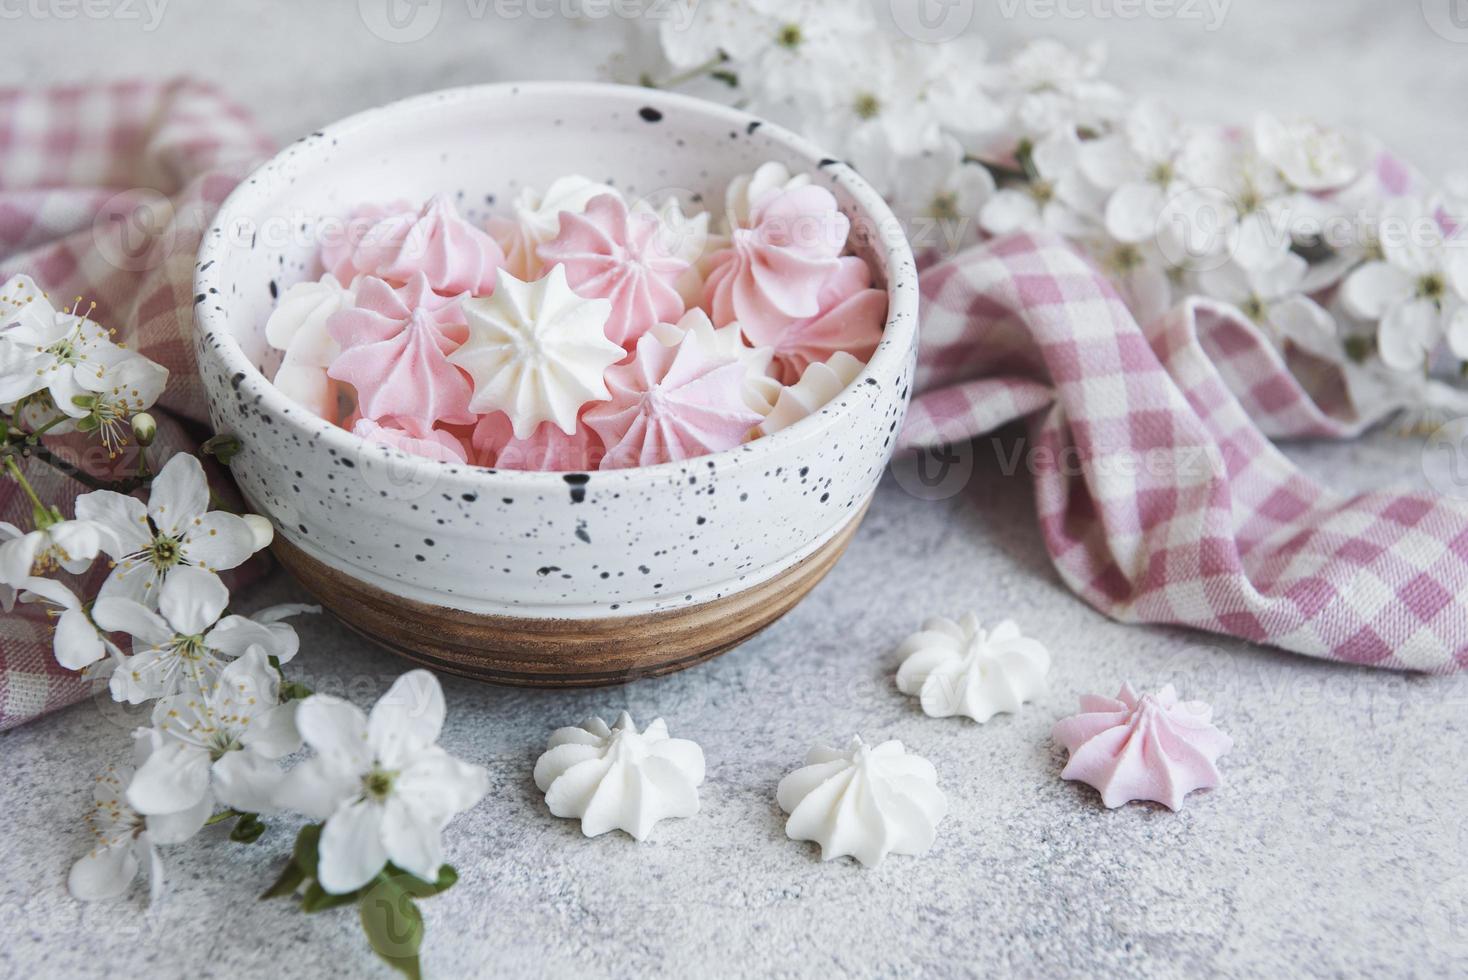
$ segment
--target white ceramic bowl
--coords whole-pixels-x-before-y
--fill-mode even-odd
[[[451,89],[358,114],[293,143],[248,178],[225,202],[200,251],[196,273],[197,347],[214,426],[244,443],[232,470],[252,505],[275,522],[285,561],[348,618],[361,610],[332,596],[339,587],[400,601],[425,619],[438,609],[455,622],[546,623],[649,621],[767,586],[855,526],[888,461],[907,405],[917,346],[917,278],[911,254],[897,223],[878,194],[854,172],[783,129],[716,104],[651,90],[595,84],[529,83]],[[880,347],[857,380],[820,412],[774,435],[722,453],[668,465],[584,474],[514,472],[438,463],[367,442],[301,409],[269,382],[279,357],[265,342],[264,325],[280,293],[296,282],[320,276],[316,245],[358,203],[451,193],[466,216],[479,220],[505,208],[518,189],[573,172],[612,183],[631,196],[693,195],[717,212],[730,179],[773,159],[831,189],[854,224],[854,243],[889,289],[889,317]],[[428,660],[432,636],[419,647],[398,637],[392,645]]]

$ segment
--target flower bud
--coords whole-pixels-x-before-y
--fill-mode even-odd
[[[146,447],[151,445],[156,437],[157,427],[155,418],[150,413],[142,412],[131,417],[131,426],[134,438],[139,446]]]
[[[253,550],[257,552],[267,547],[272,543],[274,535],[273,526],[269,520],[261,515],[251,514],[246,514],[242,517],[250,529],[253,539]]]

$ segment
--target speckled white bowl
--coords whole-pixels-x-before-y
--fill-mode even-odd
[[[451,89],[358,114],[295,142],[249,177],[224,203],[200,250],[196,274],[197,348],[214,426],[244,443],[231,469],[251,503],[277,525],[281,557],[352,624],[361,607],[332,600],[343,583],[426,616],[442,609],[446,621],[526,624],[644,622],[767,586],[853,528],[881,476],[905,412],[916,352],[917,278],[911,254],[897,223],[878,194],[853,171],[783,129],[712,103],[645,89],[593,84],[529,83]],[[477,220],[501,210],[517,190],[573,171],[612,183],[634,197],[683,191],[719,210],[729,179],[769,160],[780,161],[831,189],[853,221],[855,243],[890,290],[890,311],[883,341],[862,375],[823,410],[784,431],[727,452],[669,465],[574,475],[502,471],[438,463],[368,443],[298,407],[269,382],[279,357],[265,342],[263,327],[282,290],[321,273],[314,255],[322,233],[360,203],[454,193],[462,212]],[[426,634],[421,647],[398,636],[391,645],[428,661],[436,638]]]

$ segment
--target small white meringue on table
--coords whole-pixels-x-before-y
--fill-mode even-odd
[[[663,718],[655,719],[641,734],[625,710],[610,728],[599,716],[586,720],[578,726],[562,728],[552,734],[548,749],[535,764],[534,778],[553,816],[580,819],[583,835],[593,837],[620,829],[639,841],[644,840],[661,819],[692,816],[699,811],[698,785],[704,781],[705,765],[702,749],[693,741],[670,738]]]
[[[938,787],[936,771],[926,759],[907,753],[900,741],[889,740],[872,748],[855,735],[844,750],[818,743],[807,755],[806,765],[783,778],[777,789],[777,803],[790,815],[785,830],[790,839],[818,842],[823,862],[841,856],[853,856],[865,866],[875,866],[889,853],[920,855],[933,845],[937,825],[947,813],[947,799]]]
[[[1044,695],[1051,658],[1045,647],[1034,639],[1023,637],[1017,624],[1006,619],[991,630],[985,630],[973,612],[956,622],[939,616],[926,621],[921,631],[907,638],[897,651],[904,657],[895,681],[903,694],[919,697],[923,712],[932,717],[966,716],[982,724],[1000,712],[1018,712],[1023,703]]]

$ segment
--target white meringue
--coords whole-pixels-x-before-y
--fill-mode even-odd
[[[936,770],[926,759],[906,753],[900,741],[890,740],[871,749],[856,735],[844,751],[818,744],[808,753],[805,766],[782,778],[777,790],[777,802],[790,816],[786,825],[787,836],[794,840],[809,840],[820,844],[822,861],[845,855],[853,856],[865,866],[875,866],[887,853],[922,854],[935,842],[936,826],[947,813],[947,798],[937,786]]]
[[[722,359],[738,361],[746,371],[743,393],[747,406],[762,416],[768,415],[784,387],[769,373],[774,351],[767,347],[752,347],[745,340],[737,322],[716,329],[703,309],[689,308],[676,324],[664,323],[656,325],[651,332],[666,347],[677,347],[691,330],[695,335],[695,341]]]
[[[777,161],[770,161],[757,168],[753,173],[741,175],[732,180],[725,192],[726,225],[728,231],[752,226],[752,213],[756,205],[765,197],[780,191],[801,187],[811,183],[811,175],[804,173],[792,175],[787,167]]]
[[[561,212],[583,213],[590,200],[604,194],[621,195],[615,188],[579,175],[569,175],[558,178],[542,193],[533,188],[523,188],[512,203],[513,219],[493,219],[490,223],[490,230],[505,253],[507,270],[517,278],[528,281],[539,278],[544,270],[537,249],[557,237]]]
[[[855,380],[864,367],[863,361],[841,350],[824,362],[809,365],[796,384],[782,388],[772,408],[756,431],[756,435],[767,436],[786,428],[822,408]]]
[[[983,629],[976,615],[970,612],[957,622],[940,616],[930,619],[898,648],[904,658],[895,680],[902,693],[919,697],[923,712],[932,717],[966,716],[981,724],[1000,712],[1017,712],[1023,703],[1044,695],[1051,658],[1045,647],[1034,639],[1023,637],[1018,626],[1010,619],[999,623],[991,632]]]
[[[660,207],[654,208],[645,202],[639,202],[633,206],[633,213],[641,211],[655,216],[659,227],[659,240],[664,253],[689,265],[674,285],[689,310],[696,307],[701,300],[704,286],[704,276],[700,263],[710,256],[714,250],[726,246],[722,238],[709,233],[709,213],[699,212],[690,216],[685,214],[678,199],[670,195]]]
[[[580,819],[583,834],[591,838],[618,828],[641,842],[660,819],[692,816],[699,811],[698,786],[704,781],[705,765],[702,749],[693,741],[670,738],[664,720],[656,718],[641,734],[625,710],[610,728],[599,716],[586,720],[578,726],[562,728],[552,734],[547,751],[535,762],[534,779],[554,816]]]
[[[584,299],[569,287],[563,266],[554,266],[543,279],[528,284],[500,270],[493,295],[464,301],[462,308],[468,324],[468,340],[447,358],[468,373],[475,383],[469,410],[485,415],[501,410],[510,418],[515,438],[528,439],[542,422],[551,421],[567,434],[575,434],[579,411],[590,402],[607,400],[610,396],[603,376],[606,369],[626,356],[621,346],[607,338],[604,329],[613,305],[608,299]]]
[[[340,352],[340,346],[326,329],[327,320],[335,313],[353,305],[356,285],[344,286],[331,274],[325,274],[319,281],[298,283],[286,290],[265,324],[266,338],[269,345],[286,352],[272,382],[285,394],[323,418],[334,421],[337,411],[336,385],[327,374],[327,368]]]

